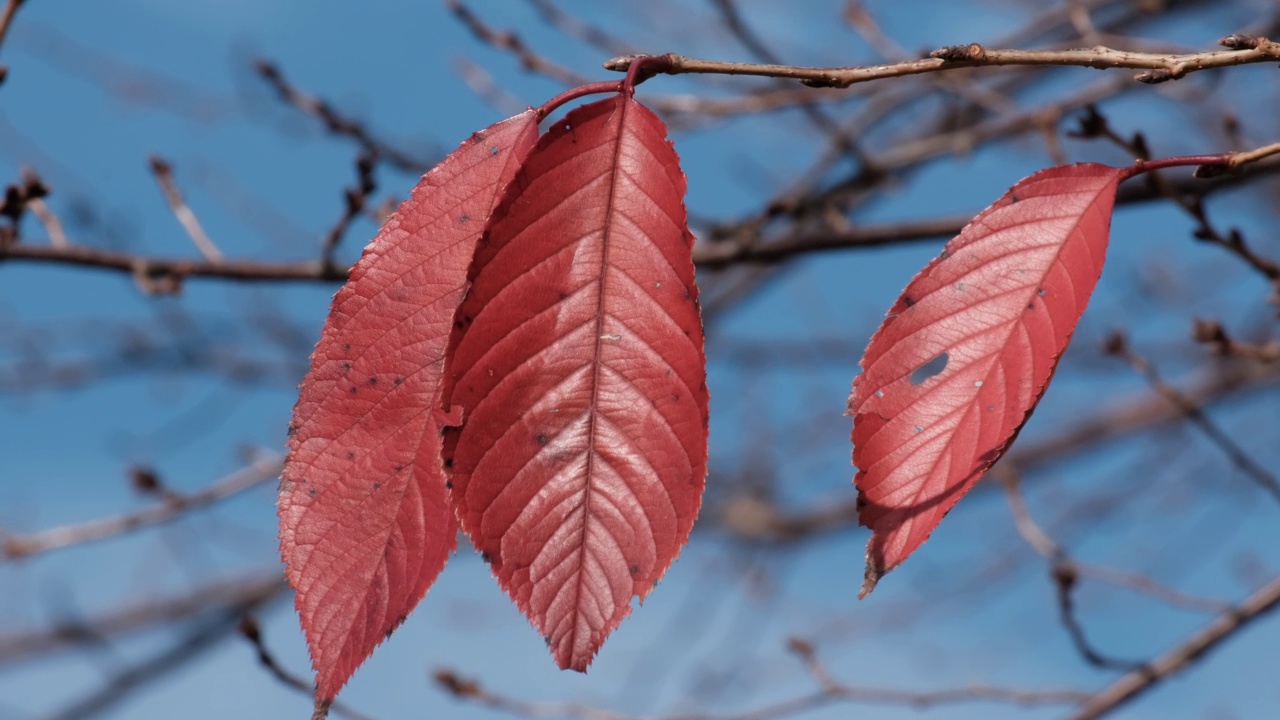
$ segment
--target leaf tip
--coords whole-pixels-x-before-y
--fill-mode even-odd
[[[871,549],[869,545],[868,550],[864,575],[864,580],[858,596],[859,601],[865,599],[875,588],[881,578],[885,575],[887,571],[882,564],[873,558]]]
[[[328,717],[330,708],[334,698],[323,698],[317,693],[315,700],[314,710],[311,720],[324,720]]]

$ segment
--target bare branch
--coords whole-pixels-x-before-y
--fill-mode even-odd
[[[276,64],[266,59],[260,59],[255,62],[255,70],[275,91],[281,100],[302,112],[318,119],[331,134],[348,137],[355,141],[367,152],[374,153],[382,160],[405,172],[422,173],[432,165],[433,161],[415,156],[373,136],[360,121],[343,115],[328,101],[302,91],[289,82]]]
[[[945,47],[932,51],[930,58],[883,65],[818,68],[777,64],[721,62],[670,54],[656,56],[660,63],[655,63],[651,72],[674,75],[693,73],[762,76],[797,80],[808,86],[844,88],[857,83],[964,68],[1008,66],[1068,66],[1108,69],[1120,68],[1143,69],[1134,79],[1148,84],[1177,79],[1196,71],[1280,60],[1280,44],[1261,38],[1239,39],[1245,36],[1229,36],[1220,40],[1220,44],[1234,49],[1174,55],[1131,52],[1100,46],[1092,48],[1068,50],[1023,50],[987,48],[978,43]],[[620,56],[603,63],[604,69],[626,71],[637,56]]]
[[[259,623],[251,614],[245,614],[239,624],[239,633],[252,644],[257,654],[259,662],[269,673],[286,686],[309,696],[314,694],[313,684],[290,672],[282,666],[266,646]],[[353,708],[349,705],[336,699],[324,705],[325,714],[321,714],[317,709],[318,718],[324,718],[330,709],[338,715],[355,720],[372,720],[370,716]]]
[[[1162,655],[1125,675],[1080,705],[1070,720],[1093,720],[1110,713],[1161,682],[1189,667],[1254,621],[1280,606],[1280,576],[1259,589],[1238,605],[1226,610],[1208,625]]]
[[[79,524],[62,526],[27,535],[0,535],[0,559],[15,560],[42,553],[119,536],[148,526],[166,523],[194,510],[206,507],[275,479],[279,474],[282,461],[280,455],[268,455],[210,485],[202,491],[189,495],[173,495],[158,503],[138,511]]]
[[[176,217],[205,259],[212,263],[221,263],[223,259],[222,253],[207,235],[194,213],[187,204],[173,178],[173,169],[170,163],[157,155],[152,155],[149,160],[149,166],[171,209]]]
[[[1205,414],[1201,406],[1192,399],[1164,381],[1152,363],[1132,348],[1123,335],[1117,332],[1112,334],[1106,341],[1104,346],[1107,353],[1124,360],[1145,378],[1153,390],[1175,407],[1180,414],[1199,429],[1213,444],[1217,445],[1236,467],[1263,489],[1280,501],[1280,480],[1256,461],[1218,425]]]

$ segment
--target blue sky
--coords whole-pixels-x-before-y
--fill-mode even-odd
[[[312,258],[353,177],[354,146],[278,103],[248,69],[253,57],[270,57],[297,85],[366,120],[376,133],[428,158],[500,117],[454,71],[460,57],[476,61],[524,102],[537,104],[561,88],[472,38],[436,1],[317,3],[303,0],[124,0],[114,3],[26,3],[0,55],[11,71],[0,93],[0,178],[33,165],[53,188],[53,207],[76,241],[165,256],[196,256],[147,169],[153,152],[170,160],[189,203],[226,256],[278,260]],[[445,665],[521,700],[578,700],[636,713],[744,709],[812,688],[782,645],[792,635],[811,637],[838,677],[857,684],[924,689],[982,682],[1030,687],[1100,687],[1110,676],[1081,664],[1059,624],[1044,569],[1017,537],[1000,495],[988,491],[961,504],[927,546],[867,601],[856,603],[865,533],[853,529],[794,548],[745,548],[712,531],[700,531],[650,600],[621,625],[586,676],[556,671],[544,647],[468,549],[458,554],[416,613],[357,674],[341,698],[374,717],[499,718],[493,711],[456,703],[428,682],[429,670]],[[234,385],[203,374],[161,372],[115,377],[83,388],[6,390],[0,399],[0,528],[21,533],[138,508],[124,472],[134,462],[152,465],[179,491],[193,491],[244,465],[246,453],[278,452],[295,395],[289,382]],[[714,324],[709,341],[713,461],[723,474],[758,466],[776,470],[783,501],[801,506],[851,494],[845,399],[858,356],[824,357],[813,368],[745,370],[717,357],[718,343],[839,338],[859,349],[897,293],[938,246],[923,245],[807,257]],[[1238,569],[1246,560],[1274,573],[1279,564],[1275,511],[1195,432],[1175,430],[1038,471],[1029,480],[1032,513],[1057,526],[1083,558],[1156,573],[1188,590],[1238,599],[1251,588]],[[1266,325],[1262,284],[1219,250],[1190,241],[1191,222],[1164,205],[1118,212],[1110,263],[1066,363],[1023,438],[1042,436],[1143,383],[1096,354],[1096,338],[1122,326],[1176,379],[1203,355],[1185,338],[1192,314]],[[148,298],[123,276],[64,268],[2,263],[0,274],[0,368],[16,367],[33,342],[64,360],[118,349],[132,326],[148,327],[162,343],[195,332],[255,357],[302,364],[306,355],[270,329],[278,316],[317,336],[333,286],[244,286],[191,280],[180,298]],[[250,570],[278,571],[270,484],[182,524],[0,567],[0,637]],[[688,207],[700,216],[734,217],[803,169],[818,149],[798,112],[714,124],[674,135],[690,181]],[[248,644],[233,636],[102,716],[112,718],[305,718],[309,702],[259,667]],[[1273,668],[1280,625],[1272,618],[1120,717],[1265,717],[1280,701]],[[979,210],[1022,176],[1051,163],[1043,144],[1030,139],[932,164],[867,208],[859,219],[877,222]],[[165,647],[175,636],[156,631],[92,651],[51,655],[33,664],[0,666],[0,720],[43,717],[100,686],[107,673]],[[1087,631],[1115,655],[1140,658],[1159,651],[1207,619],[1095,584],[1079,594]],[[710,4],[659,1],[590,9],[589,16],[648,49],[746,60],[731,38],[714,30]],[[869,4],[888,33],[910,50],[996,36],[1026,18],[1014,3]],[[875,54],[835,19],[839,3],[813,3],[813,16],[778,2],[750,3],[750,17],[794,63],[873,63]],[[1159,154],[1220,150],[1218,138],[1185,132],[1176,89],[1133,94],[1104,107],[1117,127],[1143,128]],[[582,75],[605,80],[601,55],[548,31],[522,2],[476,2],[474,8]],[[1277,403],[1264,396],[1215,408],[1214,417],[1275,468]],[[1249,22],[1262,5],[1243,2],[1155,28],[1163,40],[1202,47]],[[267,643],[292,672],[310,672],[296,618],[287,601],[262,613]],[[1212,208],[1276,255],[1280,248],[1255,197],[1230,196]],[[1059,713],[974,705],[935,710],[937,717],[1057,717]],[[1274,69],[1259,66],[1223,74],[1225,96],[1273,78]],[[1072,160],[1126,161],[1114,150],[1070,140],[1063,147]],[[1280,137],[1280,123],[1242,113],[1246,135],[1260,144]],[[416,177],[383,167],[378,195],[406,195]],[[341,250],[348,263],[377,228],[368,220],[356,223]],[[640,94],[701,91],[695,80],[657,77]],[[1171,302],[1132,291],[1158,269]],[[1068,510],[1107,492],[1120,497],[1102,510]],[[1080,69],[1054,86],[1057,90],[1102,76]],[[910,717],[916,711],[877,707],[859,717]],[[850,706],[834,706],[802,717],[849,717]],[[762,451],[751,433],[776,439]],[[30,218],[23,233],[42,236]]]

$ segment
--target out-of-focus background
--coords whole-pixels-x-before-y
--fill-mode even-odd
[[[1179,647],[1210,622],[1280,575],[1280,440],[1280,347],[1277,343],[1277,162],[1212,182],[1175,170],[1125,186],[1114,222],[1110,261],[1054,383],[1005,462],[961,503],[920,551],[858,603],[866,531],[856,526],[845,402],[862,348],[902,286],[964,222],[1028,173],[1064,161],[1129,162],[1145,148],[1154,156],[1246,149],[1280,141],[1277,67],[1266,63],[1194,73],[1175,82],[1140,84],[1130,69],[976,68],[824,90],[760,78],[654,77],[638,93],[668,121],[690,182],[687,203],[698,236],[713,404],[708,498],[691,542],[659,588],[612,636],[587,674],[563,673],[469,548],[461,550],[408,622],[362,667],[340,697],[347,718],[554,716],[560,717],[949,718],[1062,717],[1138,665]],[[1095,46],[1160,53],[1211,51],[1230,32],[1280,36],[1280,4],[1267,0],[1026,0],[900,1],[666,0],[595,4],[565,0],[311,2],[307,0],[23,1],[0,47],[0,182],[12,185],[0,226],[0,629],[0,718],[308,718],[310,667],[276,552],[274,482],[295,390],[338,283],[320,264],[325,245],[336,241],[333,268],[349,267],[386,214],[429,166],[473,131],[579,82],[614,78],[600,63],[632,51],[807,65],[896,63],[953,43],[1031,49]],[[1262,614],[1110,716],[1128,718],[1271,718],[1280,713],[1280,621]],[[201,278],[152,262],[157,258],[248,263]],[[455,692],[432,678],[453,672]]]

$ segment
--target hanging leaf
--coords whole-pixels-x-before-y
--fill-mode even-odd
[[[1049,168],[1026,178],[964,228],[908,285],[867,347],[849,402],[861,523],[872,530],[862,597],[926,540],[945,514],[1003,454],[1039,402],[1102,271],[1117,184],[1134,171],[1093,164]]]
[[[461,299],[474,246],[501,192],[534,145],[537,129],[533,110],[479,131],[425,176],[368,247],[336,298],[295,409],[279,500],[281,550],[317,675],[317,702],[330,701],[354,671],[405,618],[439,574],[456,543],[456,524],[440,464],[441,419],[436,412],[444,356],[454,311]]]
[[[628,613],[632,596],[645,597],[686,543],[701,501],[706,468],[708,399],[702,334],[683,196],[686,182],[660,119],[628,96],[618,96],[578,108],[548,131],[513,184],[477,250],[470,291],[459,310],[446,379],[445,407],[461,406],[464,424],[446,433],[445,461],[452,471],[452,493],[462,525],[505,589],[543,635],[560,667],[585,670],[604,639]]]

